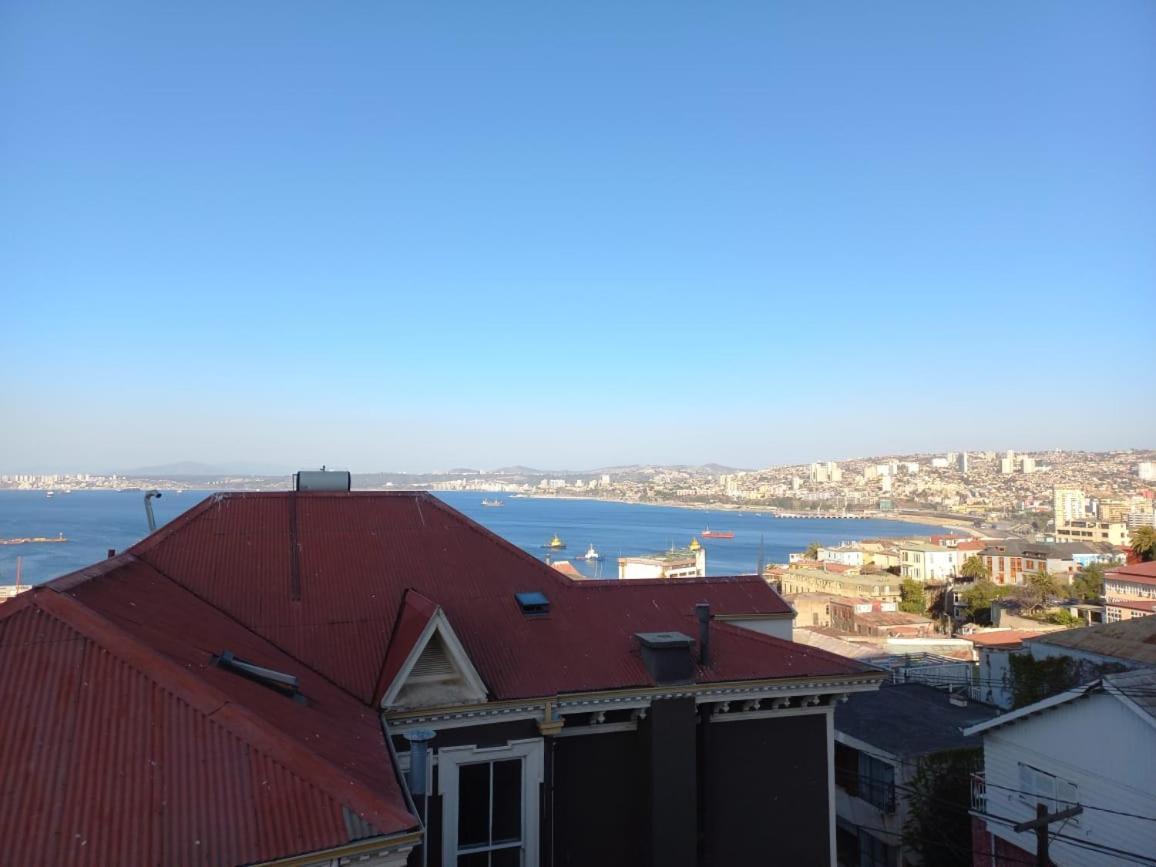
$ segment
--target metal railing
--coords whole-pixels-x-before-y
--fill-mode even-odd
[[[971,809],[977,812],[986,813],[986,784],[984,772],[976,772],[971,774]]]

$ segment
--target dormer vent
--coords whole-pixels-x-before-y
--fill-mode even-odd
[[[530,592],[520,592],[515,594],[515,598],[520,609],[523,614],[528,616],[543,615],[548,613],[550,606],[549,599],[541,591],[534,591]]]
[[[238,657],[229,651],[223,651],[217,658],[217,663],[220,667],[234,672],[253,681],[282,693],[302,704],[306,700],[300,692],[298,678],[293,675],[264,667]]]

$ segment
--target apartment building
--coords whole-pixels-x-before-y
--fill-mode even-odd
[[[949,580],[958,574],[960,553],[954,548],[950,548],[925,542],[901,542],[898,547],[899,551],[901,577],[921,581]]]

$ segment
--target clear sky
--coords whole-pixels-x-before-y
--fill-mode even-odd
[[[181,460],[413,470],[516,463],[572,468],[631,462],[718,462],[747,466],[915,450],[1152,447],[1156,438],[1156,4],[1152,0],[980,2],[735,2],[435,3],[172,0],[5,0],[0,18],[0,470],[105,469]]]

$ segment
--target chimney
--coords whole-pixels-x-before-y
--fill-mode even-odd
[[[640,643],[643,661],[651,678],[656,685],[679,684],[691,684],[693,677],[693,668],[691,650],[693,639],[679,632],[659,632],[655,633],[636,633],[635,636]]]
[[[696,604],[695,609],[699,627],[699,665],[707,668],[710,664],[710,623],[711,615],[709,603],[704,602]]]

